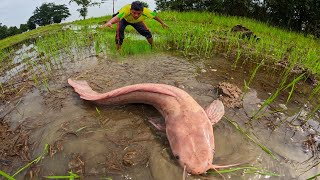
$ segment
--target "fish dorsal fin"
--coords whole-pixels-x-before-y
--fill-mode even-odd
[[[222,117],[223,116],[225,111],[224,112],[224,107],[223,103],[219,100],[214,100],[205,110],[206,113],[212,124],[213,125],[217,123]]]
[[[166,87],[161,85],[162,84],[154,84],[150,83],[140,84],[131,85],[116,89],[106,93],[99,93],[93,90],[92,89],[86,81],[80,81],[76,80],[68,79],[68,82],[80,96],[82,99],[96,101],[94,100],[99,100],[107,98],[115,97],[120,95],[125,94],[132,92],[150,92],[162,94],[171,96],[176,97],[175,93],[171,91],[167,88]]]

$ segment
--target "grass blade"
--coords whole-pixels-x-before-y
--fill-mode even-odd
[[[26,165],[18,170],[17,172],[12,175],[12,177],[16,176],[17,175],[21,172],[28,168],[29,167],[33,164],[35,164],[39,162],[48,152],[49,145],[47,144],[45,144],[44,151],[41,155]]]
[[[44,178],[51,179],[65,179],[74,180],[76,178],[80,178],[80,176],[76,174],[71,171],[72,172],[68,172],[69,174],[69,176],[44,176]]]
[[[315,179],[320,176],[320,174],[318,174],[316,175],[311,177],[306,180],[311,180]]]
[[[218,170],[218,172],[214,171],[213,172],[209,172],[209,174],[216,174],[221,173],[219,174],[225,173],[236,172],[234,171],[244,170],[244,173],[247,174],[258,174],[270,176],[282,176],[279,174],[267,171],[264,169],[251,166],[246,166],[244,167],[238,167],[222,170]]]
[[[239,124],[231,120],[224,116],[230,123],[236,127],[236,129],[237,129],[242,133],[245,135],[253,142],[257,145],[264,151],[272,157],[273,159],[278,160],[276,156],[270,151],[272,150],[270,150],[261,144],[257,142],[251,137],[250,137],[248,133],[239,126]]]
[[[0,175],[8,179],[9,180],[14,180],[16,179],[11,176],[0,170]]]

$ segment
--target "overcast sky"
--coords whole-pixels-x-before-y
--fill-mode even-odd
[[[81,18],[79,13],[76,9],[81,8],[74,3],[69,4],[69,0],[0,0],[0,23],[9,27],[14,26],[20,27],[20,24],[25,24],[32,15],[36,7],[40,7],[44,3],[52,2],[57,5],[66,4],[69,9],[71,15],[63,22],[68,22],[76,20]],[[87,18],[92,17],[96,17],[103,16],[108,14],[112,14],[112,4],[113,0],[109,0],[102,4],[99,9],[99,6],[93,7],[88,8],[88,14]],[[115,0],[115,11],[119,10],[124,4],[129,4],[135,0]],[[148,3],[151,10],[154,10],[156,6],[154,0],[142,0]],[[98,0],[94,1],[94,2],[98,2]]]

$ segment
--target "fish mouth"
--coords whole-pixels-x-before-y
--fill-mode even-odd
[[[192,174],[199,174],[197,175],[205,173],[208,169],[209,169],[211,168],[207,166],[204,168],[202,167],[198,168],[200,167],[194,168],[188,168],[188,165],[187,168],[187,172],[191,173]]]

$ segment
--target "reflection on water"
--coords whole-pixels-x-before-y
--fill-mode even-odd
[[[23,64],[20,64],[16,66],[8,71],[5,72],[0,78],[0,83],[4,83],[8,82],[11,78],[15,77],[15,76],[23,71],[27,68],[27,65],[25,63],[21,63]]]
[[[90,25],[83,26],[79,25],[69,24],[64,26],[63,25],[62,30],[66,30],[79,31],[85,28],[92,29],[92,30],[97,28],[101,26],[101,25],[98,24]]]
[[[10,68],[1,74],[0,79],[0,83],[8,83],[10,80],[29,68],[31,63],[31,62],[35,62],[39,61],[38,54],[38,53],[35,46],[32,44],[28,45],[23,44],[21,48],[16,51],[15,50],[14,56],[12,60],[12,64],[10,65],[6,65]]]

